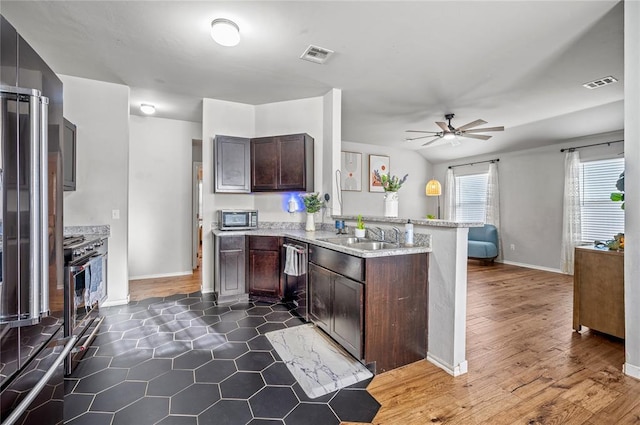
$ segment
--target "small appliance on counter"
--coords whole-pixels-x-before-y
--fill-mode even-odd
[[[218,210],[218,228],[223,231],[236,230],[253,230],[258,228],[258,210]]]

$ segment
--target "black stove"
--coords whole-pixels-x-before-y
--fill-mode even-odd
[[[102,253],[101,247],[103,247],[105,242],[104,238],[99,235],[71,235],[67,236],[64,236],[63,244],[64,252],[64,262],[65,266],[83,262],[86,258],[94,256],[97,253]]]

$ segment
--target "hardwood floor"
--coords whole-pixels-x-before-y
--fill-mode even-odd
[[[468,268],[467,353],[469,373],[455,378],[425,360],[376,376],[368,387],[369,392],[383,405],[372,423],[389,425],[456,424],[462,425],[481,424],[499,425],[504,424],[593,424],[640,424],[640,382],[621,373],[624,357],[624,344],[621,340],[591,331],[579,334],[572,330],[572,276],[500,264],[485,266],[470,260]],[[130,281],[131,300],[193,292],[200,289],[199,269],[191,276]]]
[[[173,277],[131,280],[129,282],[130,297],[131,301],[139,301],[143,299],[154,297],[164,297],[176,294],[188,294],[201,290],[201,248],[198,257],[198,266],[191,275],[177,276]]]
[[[382,405],[374,424],[567,424],[640,424],[640,382],[621,373],[624,357],[624,341],[589,331],[581,335],[572,330],[572,276],[499,264],[487,267],[471,261],[469,265],[468,290],[467,353],[470,372],[456,379],[425,360],[376,376],[367,389]]]

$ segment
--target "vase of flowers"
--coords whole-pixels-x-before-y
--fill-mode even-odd
[[[302,198],[307,214],[305,229],[308,233],[309,232],[315,231],[315,223],[314,214],[319,211],[322,207],[323,203],[318,192],[314,193],[309,193],[302,195]]]
[[[398,203],[399,199],[398,194],[399,190],[408,178],[408,173],[402,178],[388,174],[381,174],[375,169],[374,174],[385,191],[384,200],[384,217],[398,217]]]

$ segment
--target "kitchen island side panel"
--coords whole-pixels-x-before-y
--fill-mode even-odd
[[[428,310],[428,253],[398,256],[369,258],[366,262],[365,309],[365,363],[376,362],[376,374],[427,358]]]

